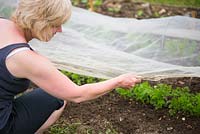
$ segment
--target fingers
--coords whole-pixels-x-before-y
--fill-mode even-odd
[[[136,83],[132,84],[131,88],[135,87],[135,84]]]
[[[141,81],[142,77],[140,76],[134,76],[134,78],[132,78],[132,83],[131,88],[133,88],[137,83],[141,83]]]
[[[137,76],[131,73],[127,73],[129,74],[125,74],[118,77],[120,80],[120,87],[129,88],[129,89],[134,87],[136,84],[141,82],[141,78],[143,78],[141,76]]]
[[[136,77],[132,78],[135,83],[140,83],[141,82],[141,78],[143,77],[140,76],[134,76]]]
[[[138,79],[142,79],[142,76],[134,76]]]

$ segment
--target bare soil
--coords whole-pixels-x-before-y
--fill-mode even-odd
[[[61,120],[70,123],[75,123],[79,122],[81,125],[77,128],[76,132],[82,134],[87,134],[84,130],[90,128],[93,134],[98,134],[99,132],[106,133],[106,131],[114,129],[118,134],[200,134],[200,118],[183,115],[179,114],[175,116],[170,116],[167,109],[155,110],[152,106],[140,103],[134,100],[128,100],[122,97],[114,91],[110,93],[95,100],[90,101],[78,104],[73,103],[69,103],[62,116]],[[167,79],[157,82],[152,82],[152,84],[160,83],[164,83],[171,84],[176,87],[177,86],[181,87],[185,86],[189,86],[192,92],[199,92],[200,86],[200,78],[175,78],[171,79]]]
[[[163,5],[154,4],[139,2],[134,2],[134,0],[104,0],[101,6],[94,6],[93,11],[106,15],[115,17],[119,17],[134,18],[140,19],[157,18],[171,16],[179,15],[184,16],[189,16],[197,18],[200,18],[200,8],[188,7],[173,6]],[[80,3],[76,6],[83,8],[89,8],[88,4],[82,3]]]

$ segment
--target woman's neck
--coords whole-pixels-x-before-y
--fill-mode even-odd
[[[19,33],[19,34],[25,38],[26,42],[28,42],[33,39],[33,37],[32,32],[28,29],[24,29],[19,26],[14,22]]]
[[[27,29],[24,29],[23,32],[25,38],[27,42],[28,42],[33,39],[33,37],[31,31]]]

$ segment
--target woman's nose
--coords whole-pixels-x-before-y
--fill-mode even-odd
[[[57,28],[57,32],[62,32],[62,26],[60,26]]]

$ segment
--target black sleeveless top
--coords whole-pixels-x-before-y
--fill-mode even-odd
[[[17,48],[25,47],[29,47],[32,50],[30,46],[28,44],[24,43],[19,43],[17,44],[12,44],[0,49],[0,130],[5,126],[7,122],[12,111],[12,106],[14,98],[16,95],[24,91],[28,88],[30,81],[27,79],[21,78],[17,78],[12,75],[8,70],[5,63],[6,59],[6,58],[10,52]]]

